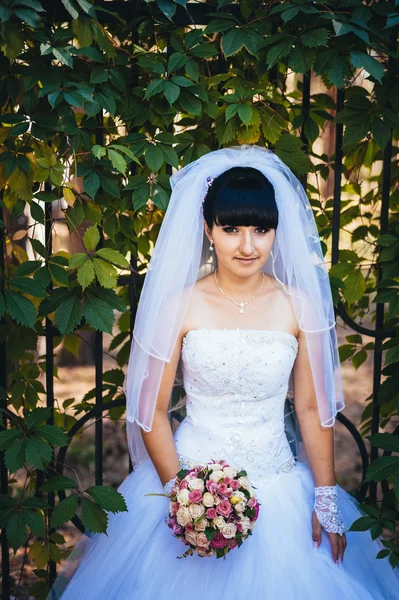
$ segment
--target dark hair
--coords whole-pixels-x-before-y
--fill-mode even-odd
[[[219,225],[244,226],[254,226],[266,229],[276,229],[278,224],[278,212],[273,185],[260,171],[252,167],[234,167],[227,170],[214,179],[208,190],[204,199],[203,208],[204,219],[211,230],[214,223]]]

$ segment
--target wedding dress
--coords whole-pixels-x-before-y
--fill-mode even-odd
[[[284,430],[284,407],[290,374],[298,349],[297,339],[287,332],[240,329],[192,329],[184,336],[181,355],[186,401],[187,415],[174,435],[177,450],[182,461],[190,465],[214,459],[226,459],[233,466],[246,468],[261,505],[259,515],[251,536],[240,547],[230,552],[225,558],[191,556],[178,560],[186,548],[163,522],[170,503],[166,497],[145,496],[152,492],[162,493],[162,486],[151,460],[147,459],[128,475],[119,488],[127,503],[129,512],[110,514],[108,534],[83,535],[66,563],[48,597],[68,600],[294,600],[399,600],[399,571],[392,569],[387,559],[374,558],[382,546],[379,540],[372,541],[370,532],[347,532],[347,546],[342,563],[334,564],[328,534],[323,529],[321,545],[316,550],[313,545],[311,520],[314,498],[314,483],[308,463],[295,460]],[[338,485],[339,506],[347,529],[362,514],[355,499]]]

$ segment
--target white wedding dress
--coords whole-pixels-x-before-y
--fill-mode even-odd
[[[166,497],[145,496],[151,492],[162,492],[162,486],[151,460],[147,459],[128,475],[119,488],[126,500],[129,512],[110,514],[108,534],[83,535],[66,563],[47,599],[79,600],[228,600],[399,600],[399,571],[392,569],[387,559],[374,558],[382,546],[379,540],[372,541],[369,532],[348,532],[344,562],[337,565],[333,562],[329,538],[323,529],[320,548],[313,548],[311,520],[314,498],[314,482],[308,464],[295,460],[284,430],[284,407],[290,374],[298,348],[297,339],[285,332],[236,329],[196,329],[188,331],[183,340],[182,359],[187,415],[175,433],[176,447],[182,459],[191,464],[217,459],[226,459],[233,466],[246,468],[262,506],[252,534],[241,547],[231,551],[225,558],[191,556],[178,560],[186,548],[172,533],[163,520],[170,504]],[[338,486],[339,505],[347,528],[362,514],[352,496]]]

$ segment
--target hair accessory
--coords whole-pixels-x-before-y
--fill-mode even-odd
[[[208,185],[210,188],[215,178],[210,176],[209,177],[208,175],[207,180]]]

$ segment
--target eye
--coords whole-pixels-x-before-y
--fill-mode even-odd
[[[237,229],[235,227],[229,226],[225,226],[227,227],[223,227],[223,231],[225,231],[227,233],[231,232],[233,229]]]
[[[236,228],[232,226],[227,226],[222,228],[224,232],[229,233]],[[265,234],[269,232],[271,230],[267,228],[258,227],[257,230],[260,230],[261,234]]]

